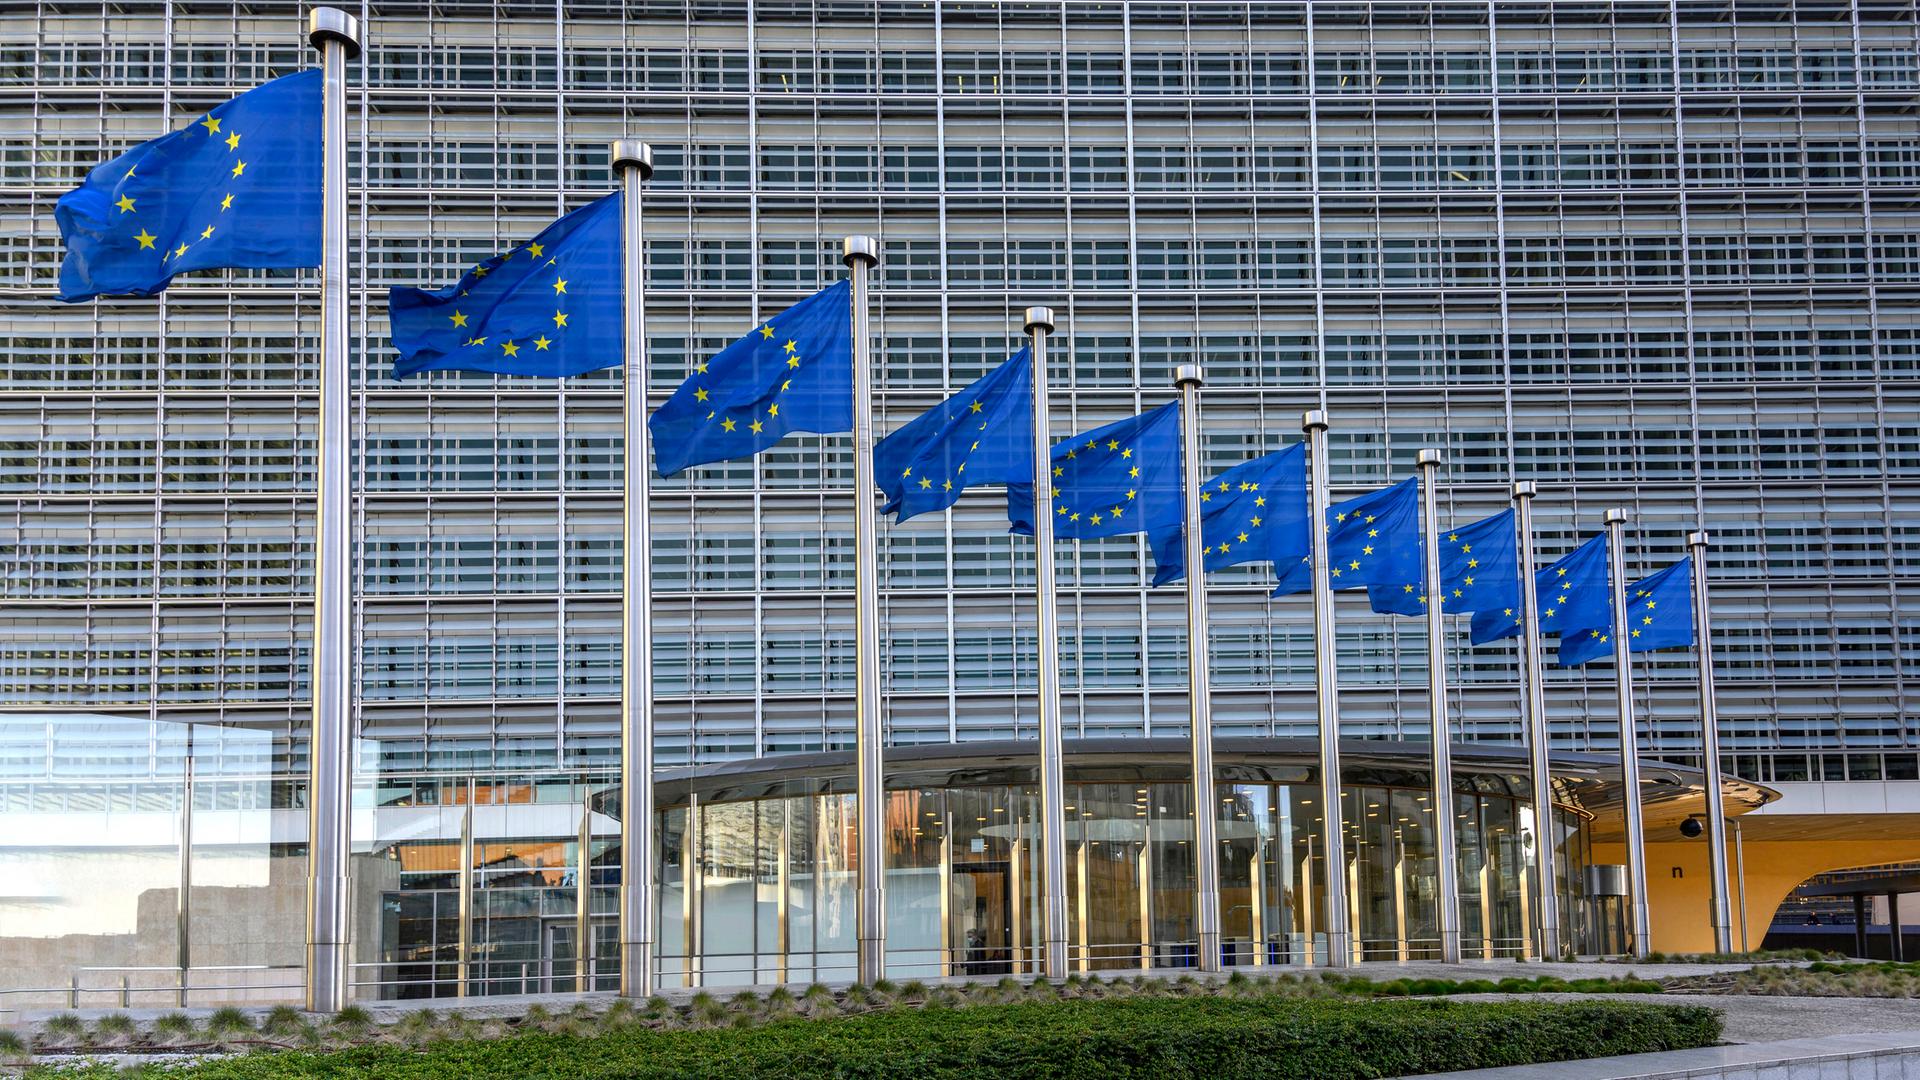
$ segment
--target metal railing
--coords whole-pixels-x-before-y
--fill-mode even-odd
[[[50,998],[63,998],[67,1009],[78,1009],[88,996],[110,995],[121,1009],[133,1007],[136,997],[144,995],[170,995],[177,1006],[188,1007],[194,994],[266,991],[291,991],[285,995],[276,995],[274,1000],[303,997],[305,989],[305,971],[301,965],[218,965],[187,968],[161,966],[85,966],[76,968],[65,986],[0,988],[0,1000],[12,995],[38,995]],[[195,982],[192,977],[204,972],[291,972],[293,981],[254,982],[250,981]],[[172,977],[169,985],[137,985],[135,977],[143,973],[167,973]]]

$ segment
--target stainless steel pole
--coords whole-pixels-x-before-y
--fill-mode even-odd
[[[1329,967],[1346,967],[1351,963],[1340,757],[1334,619],[1326,522],[1330,500],[1326,413],[1312,409],[1303,415],[1303,430],[1308,437],[1311,561],[1317,703],[1325,878],[1325,928]]]
[[[1538,490],[1534,481],[1520,481],[1513,483],[1520,592],[1522,697],[1525,715],[1524,721],[1529,753],[1532,796],[1535,817],[1536,893],[1539,915],[1540,959],[1550,961],[1561,959],[1556,836],[1549,757],[1550,739],[1545,701],[1540,640],[1537,614],[1536,569],[1533,546],[1532,501]]]
[[[315,602],[312,671],[313,714],[309,746],[306,1004],[309,1011],[338,1012],[349,1000],[350,887],[349,883],[353,656],[349,622],[351,494],[351,442],[347,345],[347,204],[346,65],[359,54],[359,21],[339,8],[319,7],[310,11],[308,40],[323,56],[323,237],[321,279],[320,389],[315,540]]]
[[[1630,923],[1633,935],[1632,956],[1643,960],[1650,952],[1650,936],[1644,839],[1637,746],[1637,733],[1632,696],[1625,593],[1623,531],[1629,513],[1623,508],[1606,509],[1604,519],[1607,531],[1613,639],[1622,769],[1623,805],[1629,886]]]
[[[1047,339],[1056,328],[1052,308],[1037,306],[1026,309],[1024,327],[1031,340],[1032,366],[1035,549],[1036,553],[1036,632],[1039,666],[1038,705],[1041,751],[1041,783],[1040,830],[1044,887],[1042,914],[1043,972],[1048,980],[1060,981],[1068,975],[1068,938],[1063,747],[1059,673],[1059,642],[1050,478],[1050,415],[1048,397]],[[1016,892],[1022,887],[1017,877],[1011,886]]]
[[[1197,393],[1203,381],[1198,364],[1183,364],[1177,369],[1175,381],[1181,398],[1189,686],[1194,828],[1195,918],[1199,969],[1207,973],[1221,970],[1221,937],[1219,853],[1217,838],[1218,803],[1215,787],[1210,701],[1207,599],[1201,514],[1201,455]]]
[[[1446,592],[1440,570],[1440,529],[1437,506],[1437,478],[1443,455],[1438,449],[1423,449],[1417,453],[1416,465],[1420,471],[1426,609],[1428,683],[1432,731],[1430,751],[1437,885],[1437,924],[1443,962],[1456,963],[1461,960],[1461,922],[1459,906],[1459,880],[1448,719],[1444,607]],[[1482,924],[1483,937],[1491,930]]]
[[[853,440],[855,547],[856,742],[857,746],[856,795],[858,830],[857,888],[859,893],[857,968],[859,981],[870,984],[885,975],[884,827],[885,793],[882,764],[883,738],[878,662],[877,531],[873,460],[873,436],[868,275],[877,260],[878,243],[870,236],[848,236],[843,242],[843,261],[851,270],[853,365]]]
[[[1711,895],[1711,916],[1717,952],[1731,953],[1730,896],[1726,862],[1726,820],[1720,792],[1722,781],[1717,724],[1717,708],[1711,639],[1711,616],[1706,569],[1706,555],[1710,540],[1705,530],[1689,533],[1686,540],[1691,556],[1692,587],[1702,727]]]
[[[655,864],[651,587],[650,490],[651,451],[647,422],[647,347],[645,331],[644,239],[641,186],[653,173],[651,146],[637,140],[615,139],[609,153],[622,192],[623,416],[625,447],[623,545],[621,761],[620,996],[646,998],[654,992]]]
[[[1740,948],[1743,953],[1749,951],[1747,922],[1748,918],[1746,897],[1747,885],[1744,869],[1744,848],[1742,827],[1739,818],[1734,818],[1732,822],[1734,837],[1734,849],[1735,867],[1740,886],[1739,890],[1738,911],[1740,930]]]

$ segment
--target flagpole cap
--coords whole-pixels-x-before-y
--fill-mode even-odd
[[[1181,364],[1176,369],[1174,383],[1177,388],[1184,388],[1190,385],[1197,388],[1203,384],[1200,365],[1196,364]]]
[[[1702,530],[1687,533],[1685,543],[1689,549],[1699,548],[1704,549],[1710,546],[1710,539],[1707,531]]]
[[[1326,411],[1316,409],[1304,412],[1302,420],[1302,429],[1306,432],[1326,431],[1329,427]]]
[[[1436,468],[1443,463],[1443,454],[1439,449],[1427,448],[1417,452],[1415,463],[1417,467],[1425,468],[1430,467]]]
[[[1037,331],[1050,334],[1056,329],[1054,310],[1046,306],[1031,306],[1025,309],[1024,318],[1024,331],[1030,335]]]
[[[1529,480],[1527,481],[1517,481],[1513,483],[1511,491],[1512,499],[1529,499],[1537,496],[1537,482]]]
[[[1605,510],[1603,516],[1603,523],[1609,526],[1626,523],[1629,519],[1628,509],[1616,507]]]
[[[330,7],[316,7],[309,12],[309,41],[315,48],[324,50],[326,43],[337,42],[342,43],[347,59],[355,59],[361,52],[359,20],[341,9]]]
[[[865,235],[851,235],[843,239],[843,263],[851,267],[857,263],[870,267],[878,264],[878,243],[873,237]]]
[[[650,145],[637,139],[620,138],[610,141],[610,162],[616,173],[628,168],[638,168],[642,180],[650,179],[654,172],[653,153]]]

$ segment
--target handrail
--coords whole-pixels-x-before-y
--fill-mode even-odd
[[[69,1009],[79,1009],[82,995],[99,994],[116,994],[121,1008],[131,1007],[134,994],[174,994],[177,1006],[186,1007],[193,992],[305,990],[305,970],[303,965],[262,965],[209,965],[186,968],[164,965],[142,966],[82,966],[75,968],[67,985],[52,987],[0,987],[0,998],[9,995],[65,995]],[[191,975],[202,972],[234,972],[239,971],[290,971],[299,973],[299,980],[292,982],[240,982],[205,984],[191,982]],[[133,984],[132,974],[154,972],[173,972],[174,982],[172,986],[138,986]],[[121,973],[117,985],[85,985],[83,974]]]

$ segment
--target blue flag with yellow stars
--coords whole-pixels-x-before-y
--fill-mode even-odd
[[[1419,492],[1417,476],[1328,508],[1327,523],[1330,586],[1336,590],[1369,586],[1397,587],[1422,578],[1422,554],[1419,542]],[[1272,595],[1279,596],[1311,590],[1310,562],[1304,557],[1286,566]]]
[[[1051,487],[1056,539],[1086,539],[1147,532],[1158,567],[1180,560],[1183,492],[1178,402],[1172,403],[1072,437],[1055,444],[1050,455]],[[1008,485],[1008,515],[1015,534],[1033,534],[1034,493],[1030,483]]]
[[[649,419],[656,466],[661,477],[670,477],[694,465],[751,456],[774,445],[790,432],[838,433],[853,428],[851,285],[845,278],[794,305],[703,362]]]
[[[320,265],[322,244],[322,151],[321,74],[316,68],[269,81],[217,107],[184,128],[138,146],[93,169],[80,187],[58,199],[54,213],[67,250],[60,272],[60,301],[77,302],[108,294],[154,295],[167,287],[176,273],[219,268],[300,268]]]
[[[1310,552],[1307,523],[1309,514],[1304,442],[1234,466],[1204,485],[1200,494],[1204,568],[1209,572],[1248,562],[1270,561],[1282,566],[1291,565]],[[1176,561],[1160,563],[1153,584],[1157,586],[1179,579],[1185,575],[1185,544],[1178,547]]]
[[[1694,645],[1695,637],[1692,610],[1693,598],[1691,557],[1687,556],[1628,587],[1628,627],[1630,652],[1641,652]],[[1611,657],[1613,651],[1610,603],[1607,627],[1562,637],[1556,662],[1562,667],[1580,666],[1596,658]]]
[[[527,243],[472,267],[455,283],[437,291],[406,287],[392,287],[389,296],[391,336],[399,355],[393,370],[396,379],[428,370],[454,369],[527,376],[565,377],[624,363],[621,257],[621,194],[613,193],[561,217]]]
[[[1448,531],[1442,537],[1440,551],[1443,612],[1458,614],[1517,606],[1519,594],[1517,547],[1513,510],[1509,509],[1486,519]],[[1412,579],[1397,586],[1377,585],[1368,587],[1371,609],[1377,612],[1414,616],[1425,615],[1428,600],[1423,564]]]
[[[874,447],[875,479],[888,498],[880,513],[896,512],[896,522],[953,505],[968,485],[1029,482],[1033,472],[1032,350],[1025,347],[990,372],[882,440]]]
[[[1565,636],[1611,625],[1610,581],[1606,533],[1598,533],[1558,561],[1536,572],[1536,598],[1539,609],[1538,625],[1541,632]],[[1514,604],[1477,611],[1471,623],[1471,641],[1476,645],[1520,635],[1519,601]]]

